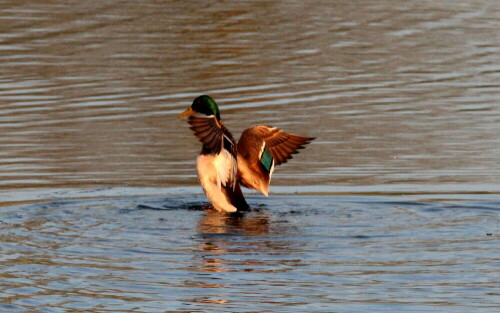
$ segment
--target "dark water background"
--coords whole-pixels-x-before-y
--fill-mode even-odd
[[[495,312],[500,304],[499,244],[500,176],[500,2],[493,0],[463,1],[177,1],[152,2],[124,1],[30,1],[0,1],[0,312],[388,312]],[[253,211],[236,217],[203,212],[206,202],[198,185],[193,163],[200,148],[184,120],[175,118],[198,94],[210,94],[219,102],[224,122],[237,138],[243,129],[256,124],[268,124],[318,139],[274,174],[270,198],[250,195]]]

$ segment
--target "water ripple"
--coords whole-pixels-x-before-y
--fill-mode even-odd
[[[347,196],[250,198],[251,205],[263,204],[257,209],[240,215],[224,215],[204,212],[201,208],[204,202],[184,197],[138,197],[61,200],[3,207],[0,217],[0,246],[4,253],[0,260],[4,269],[0,284],[4,292],[0,302],[6,308],[68,309],[82,307],[88,310],[126,311],[147,312],[167,307],[175,310],[191,309],[200,310],[210,303],[215,310],[247,311],[249,301],[257,311],[284,309],[298,313],[314,304],[320,310],[350,309],[371,308],[383,310],[398,304],[434,311],[437,305],[449,309],[467,307],[472,310],[500,304],[490,295],[498,286],[494,278],[497,268],[498,219],[495,212],[500,208],[498,199],[471,195],[467,201],[448,197],[447,201],[424,198]]]

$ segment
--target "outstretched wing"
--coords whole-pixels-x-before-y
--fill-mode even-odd
[[[222,148],[223,130],[219,123],[218,124],[214,117],[200,117],[190,116],[187,122],[191,125],[190,129],[194,131],[194,135],[199,138],[200,142],[202,142],[203,148],[211,154],[219,154]]]
[[[282,131],[278,128],[260,125],[252,127],[251,131],[262,138],[265,142],[265,146],[270,152],[274,160],[276,166],[287,162],[287,160],[292,158],[292,154],[297,154],[299,149],[304,149],[302,148],[316,138],[312,137],[306,137]]]
[[[240,183],[248,188],[259,190],[265,195],[268,194],[271,177],[275,166],[284,163],[301,149],[314,138],[310,137],[305,137],[285,132],[277,128],[273,127],[259,125],[245,130],[242,134],[238,142],[237,148],[238,156],[238,170]]]
[[[223,124],[214,117],[202,117],[190,116],[187,122],[191,125],[190,129],[194,131],[194,135],[199,138],[203,145],[202,154],[210,154],[214,156],[213,161],[213,165],[216,169],[218,185],[231,185],[233,189],[235,188],[237,171],[236,150],[236,144],[230,132],[225,128]]]

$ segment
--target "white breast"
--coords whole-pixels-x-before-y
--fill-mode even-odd
[[[234,170],[232,168],[235,164],[235,160],[226,150],[222,150],[221,154],[215,156],[209,155],[199,155],[197,159],[197,164],[198,176],[202,187],[207,197],[212,203],[215,208],[220,211],[233,212],[237,210],[230,202],[220,188],[226,187],[229,183],[234,185],[235,181],[235,174],[231,174]]]

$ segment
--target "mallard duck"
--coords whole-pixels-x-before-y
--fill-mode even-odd
[[[268,197],[270,180],[276,166],[283,164],[307,144],[315,138],[305,137],[285,132],[275,127],[259,125],[244,130],[237,143],[222,121],[217,103],[210,97],[205,94],[196,98],[188,109],[177,117],[189,116],[188,121],[195,135],[202,142],[202,150],[197,159],[197,167],[198,177],[205,194],[216,210],[223,212],[234,212],[248,209],[249,207],[241,191],[240,185],[260,191]],[[192,116],[197,113],[205,116]]]

